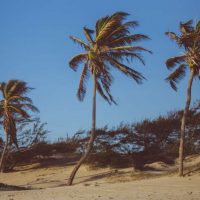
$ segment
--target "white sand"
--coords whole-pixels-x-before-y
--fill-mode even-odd
[[[51,188],[39,190],[24,191],[0,192],[0,200],[47,200],[68,200],[72,199],[77,200],[87,199],[90,200],[101,199],[105,200],[109,199],[124,200],[200,200],[200,176],[196,177],[186,178],[167,177],[145,180],[129,182],[112,184],[110,183],[92,184],[88,186],[81,184],[68,187],[67,186],[63,187]]]
[[[177,177],[175,174],[171,175],[163,175],[161,177],[155,176],[164,173],[159,171],[155,172],[151,171],[151,177],[149,172],[133,174],[132,169],[131,168],[120,170],[117,173],[110,169],[88,170],[87,166],[83,166],[78,173],[74,186],[61,186],[66,183],[67,179],[72,167],[54,167],[38,169],[26,169],[16,172],[0,174],[0,182],[8,184],[35,188],[34,190],[14,191],[0,191],[0,200],[84,200],[108,200],[112,199],[119,200],[200,200],[200,171],[196,171],[182,178]],[[139,177],[142,180],[133,180]],[[169,166],[164,166],[168,170],[169,170]],[[194,164],[194,159],[191,160]],[[144,179],[141,178],[147,177]],[[197,166],[195,162],[195,166]],[[37,189],[42,188],[44,189]]]

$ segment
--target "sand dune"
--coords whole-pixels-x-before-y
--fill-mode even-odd
[[[167,166],[162,163],[156,163],[150,164],[151,168],[155,167],[155,170],[140,172],[134,172],[131,168],[116,170],[107,168],[103,169],[97,169],[89,170],[87,166],[82,166],[77,175],[77,177],[73,186],[65,186],[69,174],[72,168],[72,166],[38,168],[36,164],[35,165],[27,166],[19,171],[2,174],[0,176],[0,182],[12,185],[15,185],[29,188],[32,190],[12,191],[0,191],[0,200],[59,200],[66,200],[70,199],[79,200],[85,199],[92,200],[99,199],[107,200],[105,199],[128,200],[200,200],[200,185],[199,156],[195,156],[187,159],[186,164],[190,172],[183,178],[179,178],[173,172],[177,166]]]

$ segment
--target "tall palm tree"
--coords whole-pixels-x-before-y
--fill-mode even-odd
[[[93,81],[93,99],[92,122],[92,128],[89,139],[87,148],[85,153],[76,165],[71,174],[68,181],[68,185],[71,185],[76,173],[81,165],[85,160],[89,154],[92,149],[95,138],[96,118],[96,92],[98,92],[109,104],[116,103],[112,96],[110,92],[110,87],[113,81],[113,78],[110,72],[111,68],[112,67],[118,70],[133,79],[140,84],[144,78],[142,74],[122,63],[126,60],[129,65],[132,59],[137,59],[144,64],[144,60],[142,58],[140,53],[143,51],[151,52],[139,46],[134,46],[131,44],[142,40],[149,39],[146,35],[140,34],[130,34],[130,27],[135,28],[138,24],[138,22],[134,21],[123,22],[129,14],[122,12],[116,12],[110,16],[106,16],[98,20],[96,23],[95,31],[84,27],[83,31],[88,42],[86,42],[76,37],[72,36],[70,37],[74,42],[78,44],[83,48],[84,52],[74,56],[70,61],[69,64],[72,69],[76,71],[79,64],[83,64],[83,67],[77,93],[77,97],[81,102],[83,100],[86,92],[86,81],[91,74]]]
[[[31,117],[30,116],[27,111],[30,110],[34,112],[39,110],[33,105],[33,104],[31,99],[29,97],[25,96],[26,94],[31,88],[28,87],[26,82],[21,81],[17,80],[11,80],[6,83],[1,81],[0,85],[0,90],[2,94],[2,99],[0,102],[0,119],[2,119],[2,122],[5,134],[5,143],[0,162],[0,171],[3,172],[6,164],[6,156],[8,149],[9,145],[13,144],[18,148],[16,125],[16,122],[24,119],[28,119]]]
[[[173,32],[166,32],[167,35],[173,40],[181,47],[184,49],[184,53],[181,55],[170,58],[166,61],[166,65],[169,70],[173,70],[175,67],[175,69],[166,79],[170,84],[172,88],[173,88],[176,92],[177,88],[176,84],[185,76],[187,67],[189,69],[190,73],[188,81],[187,96],[187,98],[181,122],[180,140],[179,153],[179,173],[178,171],[179,176],[183,176],[183,169],[184,147],[184,140],[186,123],[187,115],[190,105],[191,99],[191,95],[193,79],[196,77],[200,77],[200,21],[195,25],[197,26],[193,26],[193,21],[191,20],[184,23],[180,23],[180,34],[179,36],[177,35]]]

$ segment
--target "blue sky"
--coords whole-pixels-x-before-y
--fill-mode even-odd
[[[7,81],[10,79],[20,79],[26,81],[30,86],[36,88],[30,94],[35,104],[40,110],[40,116],[42,121],[48,123],[47,128],[52,132],[48,135],[50,139],[55,139],[59,137],[65,137],[67,133],[72,134],[78,130],[83,129],[89,129],[91,126],[91,97],[92,85],[91,78],[88,83],[87,94],[83,102],[79,102],[76,97],[80,71],[75,73],[68,67],[68,62],[72,56],[80,52],[82,50],[69,39],[70,34],[83,38],[82,28],[86,26],[90,28],[94,27],[97,20],[105,15],[109,15],[117,11],[124,11],[130,14],[127,20],[135,20],[139,21],[140,26],[134,30],[134,33],[142,33],[147,35],[152,39],[139,44],[153,51],[153,55],[143,54],[146,63],[146,67],[137,62],[133,62],[131,66],[143,73],[147,80],[142,85],[138,85],[128,78],[116,72],[112,72],[115,79],[111,91],[118,103],[118,106],[112,105],[108,105],[101,97],[97,96],[97,128],[106,125],[112,126],[117,125],[121,122],[131,122],[141,120],[147,117],[152,118],[171,110],[183,108],[185,103],[187,82],[187,78],[180,82],[178,92],[174,92],[164,80],[169,72],[165,66],[166,59],[182,52],[164,33],[168,31],[178,32],[178,26],[180,21],[185,21],[191,19],[195,21],[200,19],[200,0],[153,0],[149,1],[121,0],[36,0],[0,0],[0,81]],[[200,83],[196,80],[193,88],[192,101],[199,99]]]

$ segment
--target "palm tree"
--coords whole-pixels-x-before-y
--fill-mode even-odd
[[[193,21],[191,20],[184,23],[180,23],[180,34],[179,36],[174,33],[175,32],[167,32],[166,34],[173,40],[181,47],[185,50],[184,51],[183,55],[177,56],[171,58],[166,61],[166,65],[169,70],[173,70],[175,67],[175,69],[166,79],[170,84],[172,88],[173,88],[176,92],[177,88],[176,84],[184,77],[186,73],[186,69],[189,68],[190,73],[188,81],[187,96],[187,98],[181,122],[180,140],[179,153],[179,173],[178,171],[179,176],[183,176],[183,168],[184,146],[184,139],[186,123],[187,115],[190,106],[191,98],[192,85],[194,77],[200,77],[200,21],[195,25],[197,26],[193,26]]]
[[[146,35],[140,34],[136,34],[132,35],[130,32],[130,27],[135,28],[139,23],[135,21],[123,22],[129,14],[122,12],[116,12],[110,16],[106,16],[98,20],[96,23],[95,31],[84,27],[83,31],[87,40],[87,43],[76,37],[72,36],[70,37],[74,42],[78,44],[83,48],[84,52],[80,54],[76,55],[70,60],[69,64],[72,69],[76,71],[79,64],[83,63],[83,67],[77,93],[77,96],[80,101],[83,101],[86,91],[86,82],[91,74],[93,81],[93,93],[92,128],[89,139],[87,148],[84,155],[83,155],[74,168],[70,176],[68,181],[68,185],[71,185],[76,173],[81,165],[86,159],[92,149],[95,138],[96,118],[96,92],[98,92],[101,96],[106,101],[110,104],[112,103],[116,104],[110,92],[110,87],[113,81],[113,78],[110,72],[111,68],[112,67],[118,70],[133,79],[140,84],[144,78],[142,74],[124,64],[123,63],[124,59],[129,64],[132,59],[137,59],[144,64],[144,61],[141,56],[140,52],[144,51],[151,52],[139,46],[133,46],[132,43],[147,39],[149,39]]]
[[[20,121],[24,119],[28,119],[31,117],[30,116],[27,111],[30,110],[34,112],[39,110],[33,105],[33,104],[31,99],[29,97],[25,96],[26,94],[31,88],[28,87],[26,82],[21,81],[17,80],[11,80],[6,83],[1,81],[0,85],[0,90],[2,94],[3,99],[0,102],[0,117],[2,120],[2,122],[5,134],[5,143],[0,162],[0,171],[3,172],[6,164],[6,155],[8,151],[8,147],[13,144],[18,148],[16,125],[17,121]]]

